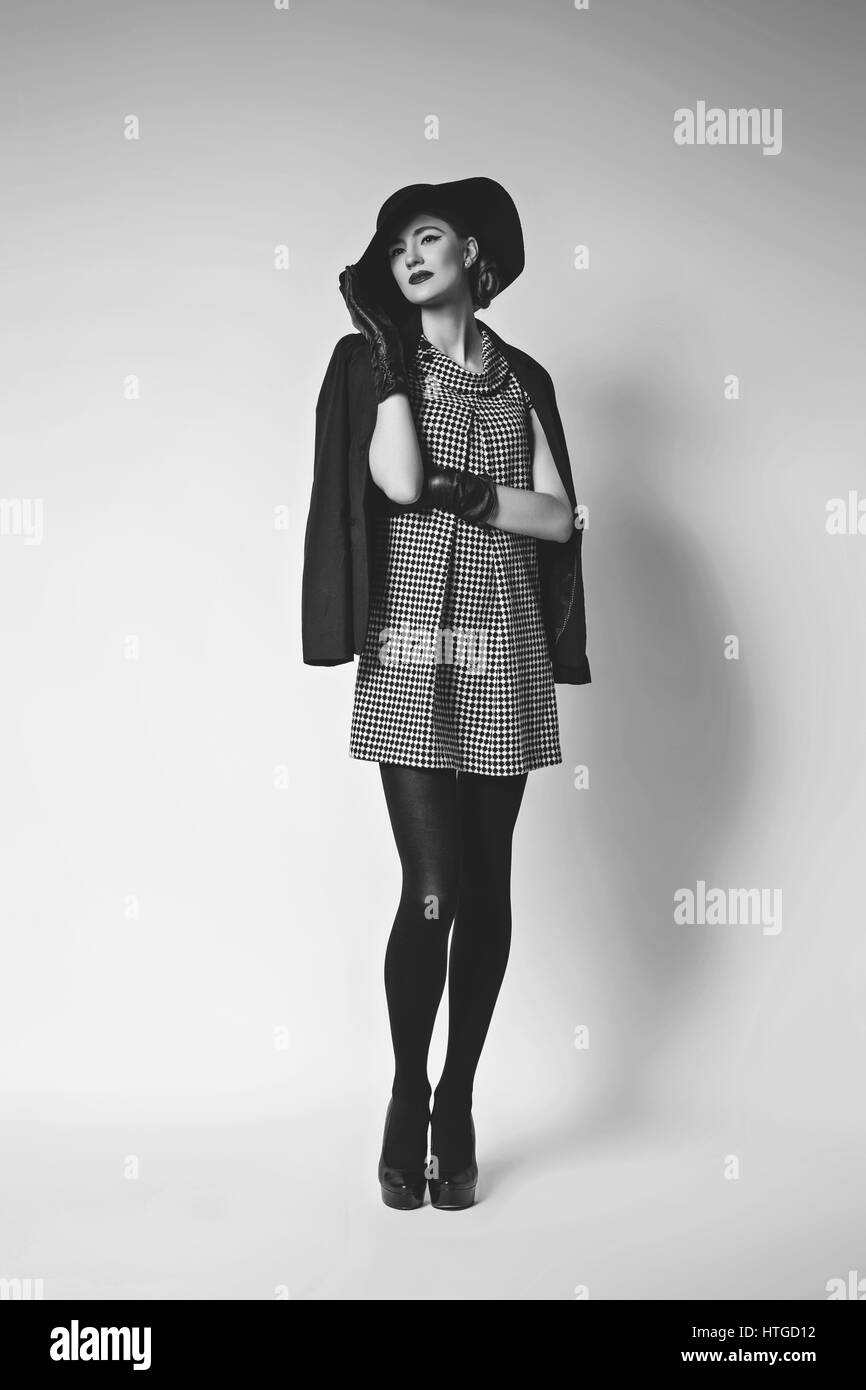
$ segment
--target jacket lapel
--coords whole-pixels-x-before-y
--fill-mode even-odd
[[[571,466],[566,447],[563,428],[555,399],[540,367],[528,355],[506,343],[489,325],[485,325],[518,380],[528,393],[545,435],[567,494],[573,507],[576,502]]]

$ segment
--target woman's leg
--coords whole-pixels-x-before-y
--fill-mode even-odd
[[[385,1160],[397,1168],[424,1168],[427,1155],[427,1126],[430,1086],[426,1067],[431,1037],[446,978],[448,938],[456,907],[458,864],[457,815],[457,775],[454,771],[379,763],[384,794],[403,873],[402,893],[385,954],[384,978],[395,1062],[392,1109]]]
[[[460,842],[460,867],[457,910],[448,966],[449,1014],[448,1043],[442,1075],[436,1087],[431,1125],[431,1155],[437,1156],[440,1174],[455,1173],[468,1164],[471,1157],[470,1115],[474,1078],[508,960],[511,940],[510,876],[513,834],[528,775],[492,776],[460,772],[458,783]]]

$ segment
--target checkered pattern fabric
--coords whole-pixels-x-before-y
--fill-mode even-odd
[[[450,768],[491,775],[510,775],[562,762],[554,680],[540,608],[535,539],[486,525],[478,526],[439,509],[376,517],[373,531],[369,625],[357,668],[349,748],[352,757],[430,768]],[[514,488],[532,487],[529,397],[482,324],[483,371],[474,374],[441,352],[422,333],[409,372],[409,396],[422,453],[429,465],[489,473],[497,483]]]

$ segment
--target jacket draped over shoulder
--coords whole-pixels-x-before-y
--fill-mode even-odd
[[[305,664],[331,666],[350,662],[363,648],[368,618],[370,557],[373,553],[372,529],[378,510],[373,504],[373,490],[378,491],[369,471],[369,449],[376,422],[377,410],[369,348],[361,333],[343,335],[334,348],[317,398],[312,491],[304,541],[302,588],[302,651]],[[587,684],[591,679],[586,649],[585,606],[582,573],[582,531],[575,529],[566,543],[536,539],[541,609],[556,683]],[[567,446],[552,381],[546,370],[529,355],[508,344],[485,323],[485,327],[531,399],[573,509],[576,497]],[[414,353],[422,325],[417,309],[402,332],[408,361]]]

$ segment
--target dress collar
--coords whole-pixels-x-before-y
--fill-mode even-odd
[[[497,352],[486,324],[478,322],[482,338],[482,372],[475,372],[463,366],[432,344],[423,331],[419,331],[414,361],[417,370],[426,378],[434,375],[440,388],[465,395],[490,395],[500,390],[508,373],[508,365]]]

